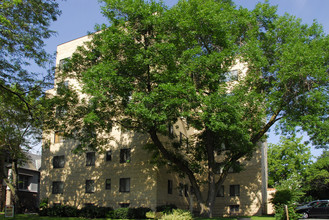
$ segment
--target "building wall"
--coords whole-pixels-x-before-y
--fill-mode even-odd
[[[100,206],[109,206],[115,208],[119,208],[121,203],[129,203],[131,207],[142,207],[140,206],[155,208],[156,204],[156,178],[157,168],[149,162],[150,156],[143,148],[147,140],[144,135],[133,133],[122,132],[118,129],[114,129],[113,134],[116,137],[103,152],[96,153],[95,166],[86,166],[86,158],[85,153],[77,154],[71,153],[75,146],[74,142],[67,141],[63,143],[51,144],[49,149],[44,149],[43,156],[41,187],[41,198],[48,197],[50,204],[59,203],[73,205],[79,207],[89,203]],[[61,155],[65,155],[65,168],[52,168],[52,157]],[[64,181],[64,190],[63,194],[52,194],[52,181]],[[120,149],[126,149],[131,148],[131,159],[129,163],[120,163]],[[120,178],[130,178],[130,192],[119,192],[119,184]],[[85,193],[85,180],[95,180],[95,193]],[[105,153],[108,149],[112,151],[112,161],[105,161]],[[105,183],[106,179],[111,179],[111,190],[105,190]]]

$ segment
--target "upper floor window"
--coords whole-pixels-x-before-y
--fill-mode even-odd
[[[216,197],[224,197],[224,185],[221,185],[218,192],[217,191]]]
[[[230,185],[230,196],[240,196],[240,185]]]
[[[52,184],[52,194],[62,194],[63,192],[64,182],[62,181],[54,181]]]
[[[173,181],[172,180],[168,180],[168,194],[172,194],[173,188]]]
[[[120,163],[129,163],[131,159],[131,149],[121,149],[120,152]]]
[[[62,118],[67,112],[67,111],[66,107],[62,106],[57,106],[56,109],[56,118]]]
[[[180,144],[181,146],[186,148],[187,152],[188,150],[189,144],[188,139],[181,131],[180,134]]]
[[[95,185],[94,180],[86,180],[85,191],[87,193],[94,193],[95,191]]]
[[[69,86],[69,81],[67,80],[62,82],[57,83],[57,94],[62,95],[68,90]]]
[[[112,159],[112,152],[110,149],[108,152],[107,150],[105,157],[106,161],[111,161]]]
[[[68,66],[67,63],[68,65],[69,58],[67,57],[68,58],[61,59],[59,62],[59,67],[58,65],[59,70],[66,70]]]
[[[54,137],[54,143],[62,143],[66,140],[65,139],[63,136],[63,132],[57,132],[59,131],[55,132]]]
[[[238,80],[238,72],[239,74],[238,70],[232,70],[230,71],[225,73],[225,78],[224,80],[225,82],[236,81]]]
[[[30,180],[31,176],[23,175],[19,174],[18,177],[18,188],[21,190],[28,190],[28,188],[30,184]]]
[[[86,155],[86,166],[94,166],[95,164],[95,152],[87,152]]]
[[[105,184],[105,189],[107,190],[111,190],[111,179],[106,179]]]
[[[63,155],[59,156],[54,156],[53,159],[53,168],[64,168],[65,162],[65,156]]]
[[[183,183],[179,183],[179,196],[183,196],[184,188],[184,184]]]
[[[119,191],[122,192],[130,192],[130,178],[120,178],[120,186]]]

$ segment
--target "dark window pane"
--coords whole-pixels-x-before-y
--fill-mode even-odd
[[[94,193],[95,191],[94,184],[94,180],[86,180],[85,192],[88,193]]]
[[[219,197],[224,197],[224,185],[221,185],[219,191],[218,191],[216,196]]]
[[[86,166],[94,166],[95,164],[95,152],[90,152],[86,153]]]
[[[111,151],[107,151],[106,154],[106,161],[111,161],[112,159],[112,151],[110,150]]]
[[[131,149],[121,149],[120,152],[120,163],[129,163],[131,159],[130,155],[131,151]]]
[[[22,175],[18,175],[18,188],[21,190],[28,190],[28,188],[30,184],[30,176]]]
[[[119,191],[122,192],[130,192],[130,178],[120,178],[120,186]]]
[[[53,159],[53,168],[64,168],[65,164],[65,156],[63,155],[59,156],[54,156]]]
[[[173,184],[172,180],[168,180],[168,194],[172,194]]]
[[[240,194],[240,185],[230,185],[230,196],[239,196]]]
[[[184,186],[182,183],[179,183],[179,196],[183,196]]]
[[[111,179],[106,179],[105,188],[106,190],[110,190],[111,188]]]
[[[52,185],[52,193],[55,194],[62,194],[63,192],[64,182],[60,181],[54,181]]]
[[[230,205],[229,207],[230,211],[230,214],[238,214],[239,212],[239,205]]]

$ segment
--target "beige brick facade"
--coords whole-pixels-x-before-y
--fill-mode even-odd
[[[41,198],[48,198],[50,205],[58,203],[82,207],[87,204],[92,204],[100,206],[109,206],[115,209],[129,204],[129,207],[149,207],[154,210],[158,205],[173,204],[180,208],[197,211],[196,198],[191,193],[191,185],[187,179],[180,178],[177,174],[168,172],[167,167],[158,167],[150,162],[151,154],[143,148],[150,141],[148,136],[131,132],[124,132],[118,127],[114,127],[111,134],[114,138],[102,152],[95,152],[95,161],[94,165],[87,166],[86,153],[76,154],[71,153],[77,143],[71,140],[55,143],[55,133],[44,134],[44,139],[49,141],[49,146],[43,148],[41,178]],[[266,198],[266,168],[266,154],[263,153],[266,145],[262,144],[254,155],[253,159],[249,161],[240,161],[246,165],[246,169],[239,173],[230,173],[224,184],[224,196],[216,198],[215,215],[260,215],[264,210]],[[69,57],[77,47],[90,38],[86,36],[58,46],[57,55],[57,65],[61,59]],[[120,153],[121,149],[130,149],[130,160],[123,163],[120,162]],[[125,178],[130,180],[129,192],[120,192],[120,180]],[[184,122],[180,121],[175,131],[178,135],[180,131],[187,136],[194,131],[185,130]],[[54,168],[54,160],[55,156],[64,156],[64,165],[59,168]],[[87,180],[92,180],[94,188],[91,193],[86,192],[86,184]],[[233,187],[239,188],[239,195],[231,196],[229,190]],[[111,151],[111,161],[106,161],[106,151]],[[70,79],[70,84],[79,87],[74,79]],[[53,189],[55,185],[63,190],[59,193]],[[168,192],[168,181],[172,186],[172,193]],[[180,196],[180,186],[185,187]],[[238,208],[236,213],[231,213],[234,208]],[[54,94],[54,89],[48,92]],[[110,182],[110,187],[105,185]],[[205,186],[203,192],[206,193]]]

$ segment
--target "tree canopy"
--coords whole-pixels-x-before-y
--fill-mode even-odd
[[[49,75],[32,72],[29,66],[33,63],[43,68],[49,68],[49,62],[51,57],[44,49],[45,43],[43,41],[56,33],[49,29],[50,22],[55,21],[60,13],[57,2],[53,0],[5,0],[0,3],[0,53],[0,92],[8,91],[17,96],[30,108],[30,114],[32,107],[24,99],[24,94],[45,84],[45,82],[49,83]],[[11,85],[18,84],[24,90],[20,93],[11,90]]]
[[[109,19],[110,25],[101,25],[91,41],[79,48],[72,56],[62,74],[58,74],[58,80],[73,77],[78,79],[82,86],[82,91],[69,91],[53,99],[49,119],[56,105],[65,105],[69,109],[62,121],[49,121],[49,128],[64,130],[65,135],[78,139],[81,143],[77,149],[100,149],[106,141],[97,134],[110,131],[113,126],[118,125],[125,129],[148,134],[152,141],[151,149],[160,155],[158,159],[170,161],[171,166],[188,177],[195,191],[195,195],[202,209],[211,216],[216,193],[231,169],[242,170],[244,165],[238,161],[250,158],[258,147],[257,143],[265,141],[267,131],[277,122],[283,132],[292,134],[301,128],[310,136],[312,143],[320,147],[326,147],[328,143],[328,91],[328,37],[324,34],[320,25],[315,23],[310,26],[302,24],[300,20],[288,15],[280,16],[276,14],[276,8],[265,4],[257,4],[254,10],[238,8],[230,1],[197,0],[181,1],[169,9],[160,2],[104,0],[103,14]],[[177,137],[169,137],[172,141],[168,143],[163,141],[162,136],[168,136],[168,125],[174,125],[181,119],[185,120],[187,128],[194,129],[194,135],[188,137],[188,150],[186,144],[177,143]],[[201,193],[200,187],[206,182],[208,193],[205,199]],[[79,92],[87,94],[89,99],[77,99]],[[197,179],[198,174],[204,174],[204,180]]]

